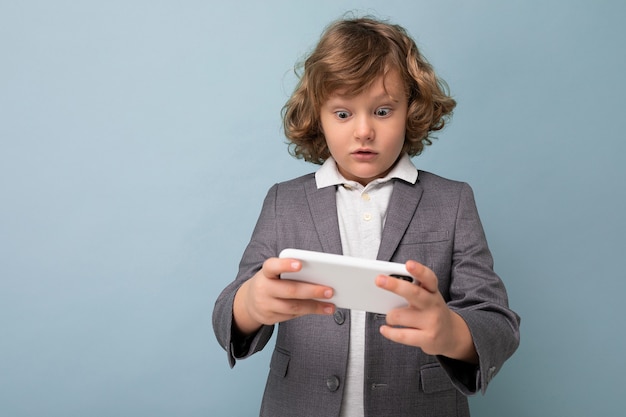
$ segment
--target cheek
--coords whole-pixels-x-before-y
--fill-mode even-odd
[[[396,148],[400,151],[404,148],[404,146],[406,135],[406,123],[398,123],[398,126],[396,127],[395,136],[394,134],[395,140],[394,140]]]
[[[329,152],[333,157],[336,161],[343,161],[346,156],[347,150],[348,149],[340,144],[338,144],[334,143],[329,145],[327,141],[327,147]]]
[[[340,127],[331,125],[327,125],[323,132],[324,137],[328,147],[336,149],[342,147],[346,143],[345,138],[347,133]]]

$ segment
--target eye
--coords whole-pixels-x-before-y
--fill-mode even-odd
[[[391,109],[387,108],[378,108],[375,112],[376,116],[383,117],[385,117],[389,115],[391,111]]]
[[[347,119],[350,115],[351,114],[347,111],[336,111],[335,114],[337,118],[342,119]]]

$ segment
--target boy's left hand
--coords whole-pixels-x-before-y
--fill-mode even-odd
[[[406,264],[407,271],[420,283],[417,285],[398,279],[382,275],[376,278],[376,285],[382,288],[400,295],[408,301],[409,306],[390,310],[386,317],[387,325],[381,326],[380,331],[383,336],[395,342],[407,345],[419,347],[427,354],[438,355],[473,363],[477,363],[478,359],[471,334],[467,325],[461,317],[449,308],[438,289],[438,280],[434,272],[420,263],[409,260]]]

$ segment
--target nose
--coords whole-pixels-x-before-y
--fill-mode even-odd
[[[354,133],[355,138],[361,141],[370,141],[374,139],[374,130],[370,118],[364,115],[363,116],[356,118],[355,124]]]

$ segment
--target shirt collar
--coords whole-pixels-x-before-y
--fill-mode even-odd
[[[397,178],[409,183],[413,184],[417,181],[418,171],[407,154],[403,153],[391,170],[385,177],[372,181],[372,183],[383,183],[395,178]],[[317,188],[320,189],[325,187],[349,183],[339,172],[335,160],[330,156],[318,170],[315,174]]]

